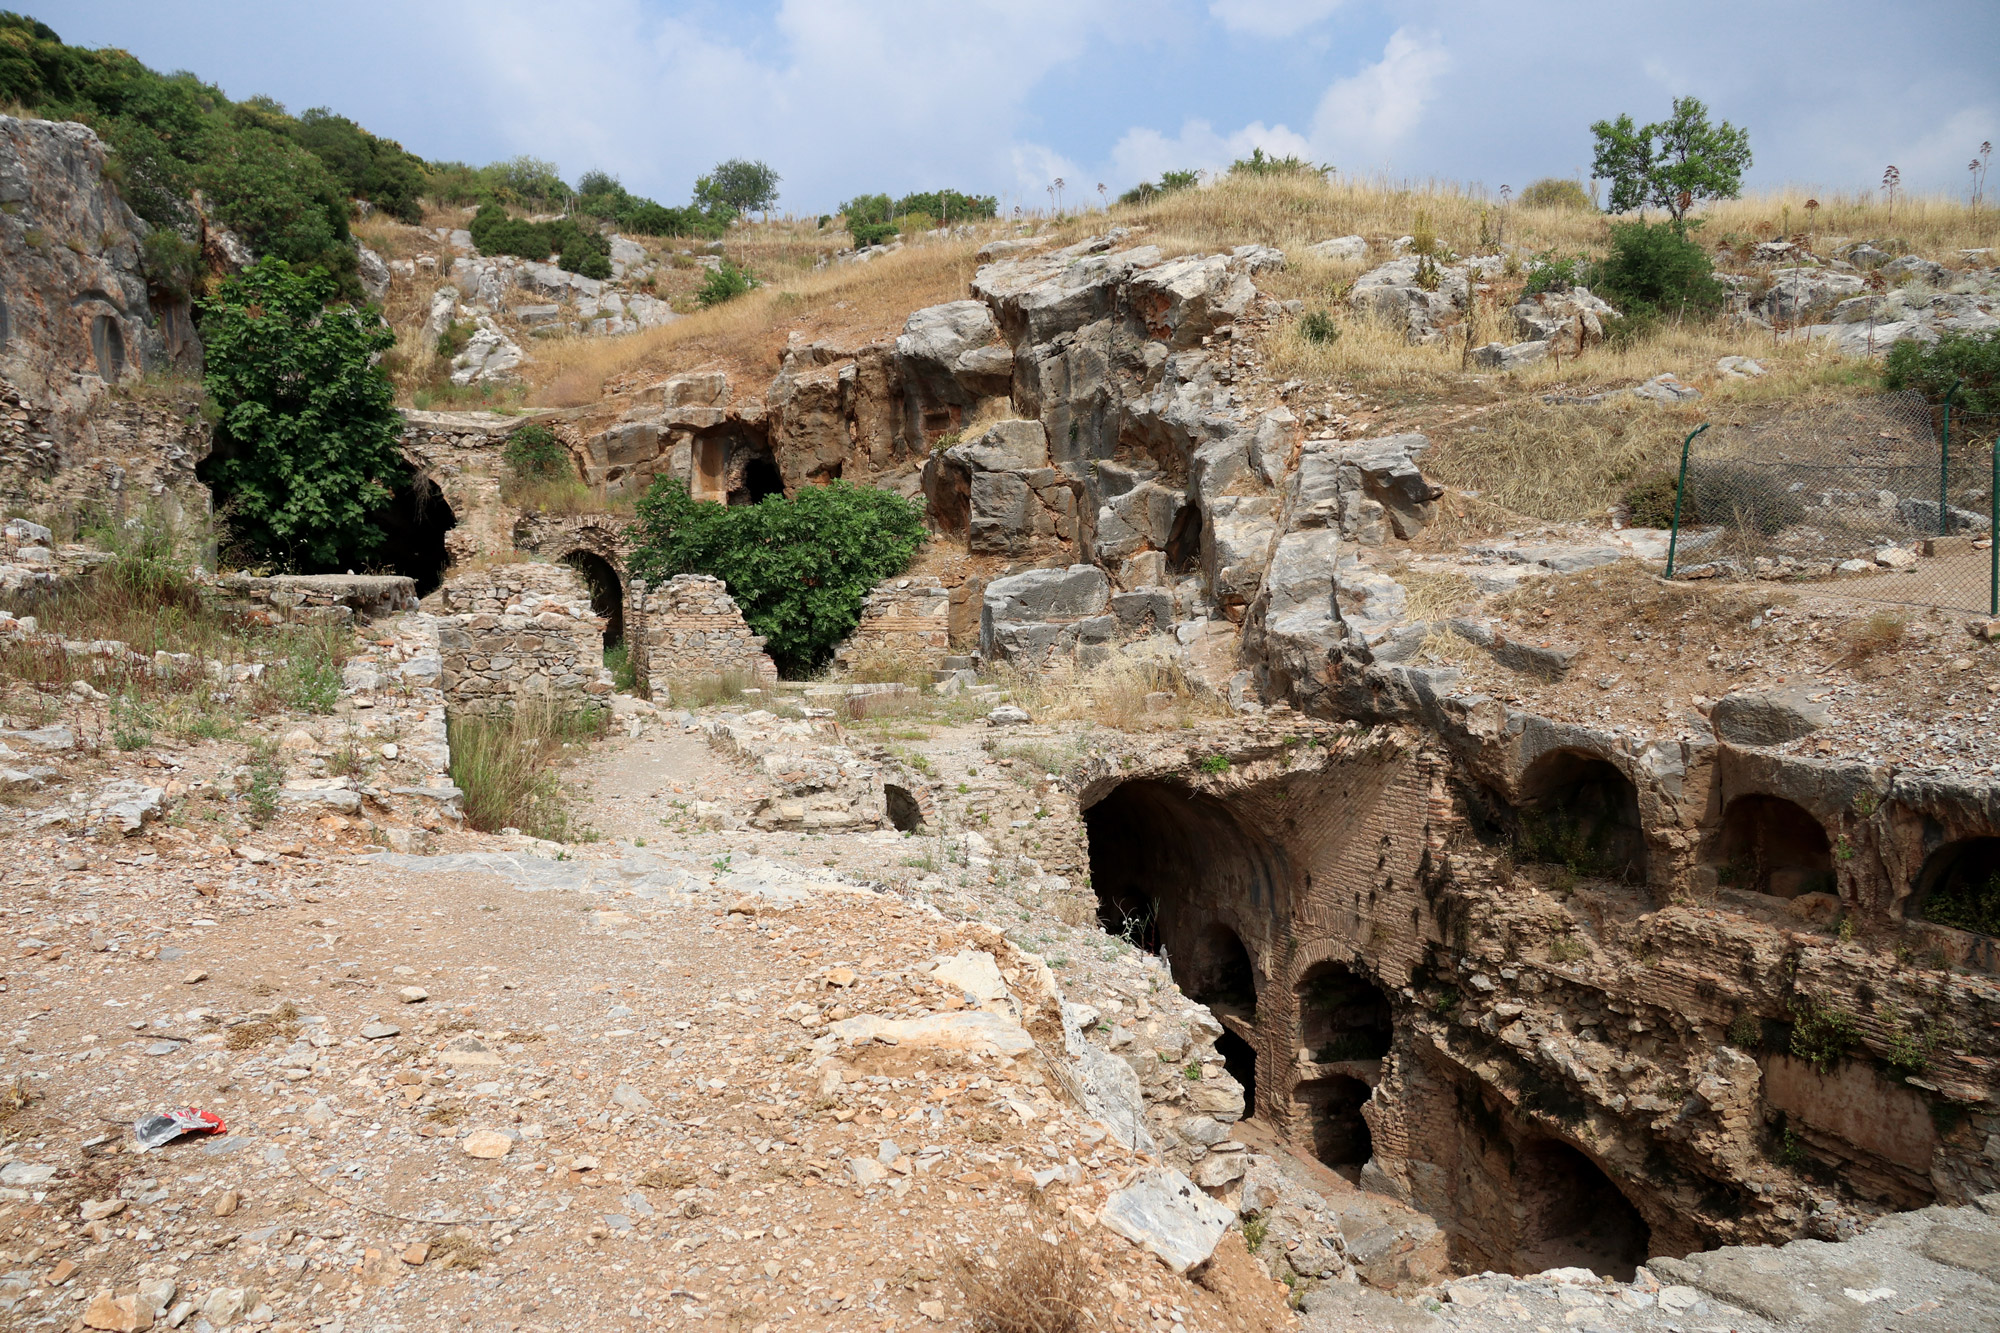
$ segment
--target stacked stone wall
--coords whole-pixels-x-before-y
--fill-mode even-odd
[[[633,595],[644,611],[635,641],[643,645],[643,660],[639,667],[655,699],[667,699],[674,681],[741,673],[765,685],[776,683],[778,672],[770,656],[762,651],[765,639],[752,633],[722,580],[702,575],[678,575],[657,587]]]
[[[218,599],[247,617],[262,624],[338,624],[376,620],[418,607],[414,579],[399,575],[359,576],[355,575],[267,576],[232,574],[217,578]]]
[[[602,668],[603,621],[591,613],[588,590],[580,576],[566,567],[523,563],[474,570],[450,580],[436,595],[447,613],[437,621],[446,708],[459,715],[492,716],[503,714],[526,700],[549,701],[560,707],[579,708],[613,690]]]

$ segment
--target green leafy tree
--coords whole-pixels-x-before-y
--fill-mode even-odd
[[[1120,195],[1118,202],[1122,204],[1143,203],[1164,195],[1195,188],[1199,182],[1199,172],[1195,170],[1164,171],[1158,183],[1143,182]]]
[[[360,564],[384,537],[372,522],[406,472],[399,446],[402,426],[388,378],[370,359],[394,346],[394,332],[360,308],[325,305],[338,291],[333,277],[320,270],[299,271],[282,261],[268,258],[222,283],[200,310],[205,347],[205,387],[219,412],[213,451],[201,469],[227,513],[234,541],[251,557],[301,571],[349,568]]]
[[[695,187],[695,202],[711,210],[726,209],[738,214],[769,209],[777,202],[780,178],[773,168],[760,161],[732,159],[719,164],[706,176],[699,178]]]
[[[819,667],[858,623],[864,597],[875,584],[905,570],[926,537],[921,506],[892,493],[842,482],[803,487],[790,497],[773,495],[752,506],[726,506],[692,499],[682,480],[662,478],[640,499],[630,566],[637,576],[654,583],[681,573],[701,573],[723,578],[752,628],[767,639],[767,648],[785,673],[798,675]]]
[[[1610,181],[1609,211],[1620,213],[1656,206],[1666,210],[1677,231],[1685,232],[1687,211],[1702,200],[1737,197],[1743,173],[1753,162],[1747,132],[1725,121],[1711,126],[1706,106],[1696,97],[1675,98],[1669,119],[1637,128],[1628,113],[1612,121],[1599,121],[1591,126],[1595,141],[1594,176]]]

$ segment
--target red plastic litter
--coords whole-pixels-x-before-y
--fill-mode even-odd
[[[148,1149],[161,1146],[189,1133],[222,1134],[227,1133],[227,1126],[220,1116],[194,1107],[165,1111],[145,1116],[134,1124],[134,1134],[141,1147]]]

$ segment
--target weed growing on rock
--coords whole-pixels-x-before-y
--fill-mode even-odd
[[[1828,1003],[1824,992],[1808,997],[1795,997],[1793,1005],[1794,1023],[1790,1047],[1791,1054],[1806,1061],[1821,1074],[1830,1072],[1861,1039],[1856,1016]]]
[[[1754,1052],[1762,1047],[1762,1024],[1753,1016],[1746,1013],[1734,1019],[1728,1029],[1726,1036],[1728,1044],[1746,1052]]]
[[[249,780],[243,792],[254,823],[261,826],[276,815],[279,805],[279,794],[286,778],[284,760],[276,745],[268,741],[256,741],[251,748]]]
[[[1226,755],[1214,754],[1202,758],[1196,765],[1198,771],[1211,776],[1220,775],[1227,772],[1231,766],[1231,761]]]

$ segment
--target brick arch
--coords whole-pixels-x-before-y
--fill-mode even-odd
[[[559,517],[539,514],[525,514],[516,523],[513,536],[515,548],[553,560],[560,560],[579,550],[597,556],[610,564],[622,582],[629,582],[628,558],[633,546],[627,535],[630,520],[614,515],[592,514]]]

